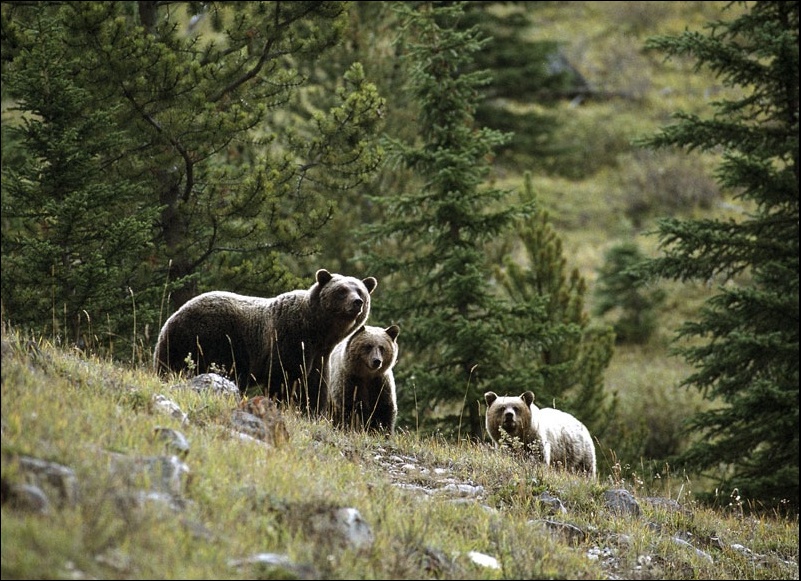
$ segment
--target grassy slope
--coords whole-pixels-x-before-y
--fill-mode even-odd
[[[25,454],[73,468],[79,484],[78,502],[43,515],[11,507],[5,500],[2,507],[2,578],[301,578],[484,579],[519,578],[634,578],[775,579],[798,578],[798,521],[767,517],[742,517],[736,508],[719,513],[695,506],[680,480],[666,483],[672,497],[680,497],[686,512],[672,512],[649,505],[642,483],[619,476],[592,482],[521,463],[484,445],[445,442],[400,432],[393,440],[337,431],[324,421],[311,421],[287,413],[288,443],[275,447],[235,437],[227,426],[234,399],[169,388],[146,370],[133,370],[20,339],[14,332],[4,333],[2,369],[2,487],[21,483],[24,477],[12,458]],[[152,437],[155,427],[177,428],[188,438],[191,448],[186,460],[192,475],[182,496],[183,509],[125,507],[115,500],[124,488],[109,476],[109,452],[135,457],[164,454],[163,445]],[[304,523],[303,515],[309,506],[355,507],[373,531],[374,544],[361,550],[338,548]],[[623,487],[636,494],[643,512],[639,517],[613,516],[602,501],[605,489]],[[237,568],[230,562],[264,552],[287,555],[298,568],[278,569]],[[152,403],[154,394],[165,394],[190,415],[186,425],[159,411]],[[568,512],[553,515],[537,499],[544,490],[561,499]],[[477,566],[465,556],[471,550],[497,558],[501,569]],[[454,484],[484,487],[465,501],[452,491]],[[578,527],[574,535],[552,532],[546,520]],[[715,560],[671,539],[680,535]],[[751,554],[731,548],[737,544],[745,546]]]

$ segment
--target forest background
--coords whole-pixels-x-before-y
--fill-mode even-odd
[[[739,98],[746,87],[733,87],[688,56],[670,58],[645,44],[652,35],[678,34],[747,13],[749,5],[712,2],[471,2],[442,13],[439,28],[414,21],[432,6],[413,2],[170,3],[3,3],[3,157],[2,276],[3,320],[43,337],[138,366],[149,366],[156,334],[166,317],[190,297],[213,288],[263,296],[309,286],[316,268],[379,279],[370,324],[400,324],[401,357],[397,366],[401,429],[425,435],[483,439],[481,396],[488,389],[512,395],[532,388],[540,403],[568,410],[587,423],[597,440],[600,473],[629,472],[656,482],[677,469],[675,460],[703,436],[686,429],[688,419],[726,404],[684,384],[696,368],[673,352],[677,331],[717,293],[717,281],[636,281],[627,268],[661,252],[655,230],[659,218],[740,220],[754,209],[714,178],[725,149],[649,149],[637,143],[673,122],[676,111],[708,117],[717,101]],[[795,462],[780,478],[789,495],[753,494],[755,502],[798,504],[798,388],[787,415],[796,428],[783,454]],[[729,482],[733,466],[723,461],[700,473],[683,473],[692,487],[725,504],[738,493]],[[730,284],[748,284],[743,274]]]

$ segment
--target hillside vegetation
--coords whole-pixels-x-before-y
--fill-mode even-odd
[[[148,374],[61,351],[44,343],[20,340],[13,332],[3,340],[3,481],[2,556],[3,578],[243,578],[275,575],[268,563],[241,565],[259,553],[279,554],[279,576],[310,578],[758,578],[797,578],[797,522],[768,517],[743,517],[735,498],[723,514],[696,507],[680,478],[666,483],[671,497],[654,502],[642,482],[621,475],[593,482],[546,471],[480,445],[419,438],[406,431],[391,440],[335,431],[326,421],[313,422],[290,413],[283,415],[289,439],[271,444],[238,434],[229,420],[237,398],[171,387]],[[155,475],[123,484],[111,468],[113,455],[138,460],[175,454],[181,455],[187,469],[165,488]],[[306,521],[319,511],[352,507],[358,511],[369,540],[344,538],[344,548],[336,546],[338,533],[319,532]],[[24,457],[52,462],[72,471],[74,481],[48,489],[47,479],[25,471],[19,459]],[[641,508],[639,515],[616,514],[603,499],[609,490],[628,490]],[[50,502],[33,508],[21,501],[17,489],[25,482],[42,485]],[[189,450],[174,451],[153,436],[160,427],[180,430],[189,441]],[[160,410],[157,395],[173,401],[188,417],[186,423]],[[472,550],[496,558],[499,568],[473,563],[468,556]]]
[[[403,430],[392,439],[336,430],[325,420],[313,421],[291,412],[235,421],[240,398],[205,389],[181,388],[185,381],[161,382],[149,371],[128,368],[63,350],[4,328],[2,343],[2,579],[298,578],[303,579],[502,579],[525,578],[578,579],[798,579],[798,520],[777,515],[746,516],[737,497],[720,513],[696,505],[684,481],[669,475],[656,496],[642,481],[616,471],[595,481],[550,471],[479,443],[449,442]]]

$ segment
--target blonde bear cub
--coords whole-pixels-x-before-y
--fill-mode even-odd
[[[535,405],[533,392],[527,391],[519,396],[498,396],[495,392],[487,391],[484,397],[487,404],[486,421],[486,429],[497,448],[516,438],[529,450],[539,451],[540,457],[547,466],[558,465],[566,469],[592,477],[596,477],[596,455],[593,440],[586,426],[571,414],[552,408],[539,408]]]

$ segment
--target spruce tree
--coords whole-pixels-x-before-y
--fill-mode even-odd
[[[657,326],[657,307],[665,301],[665,292],[658,288],[649,288],[643,285],[634,272],[629,271],[629,267],[634,267],[646,258],[635,242],[623,242],[612,247],[605,253],[604,262],[598,272],[598,278],[595,293],[596,298],[595,313],[599,315],[615,314],[614,324],[616,342],[621,343],[647,343]]]
[[[508,137],[495,131],[475,127],[474,116],[481,89],[490,79],[486,71],[465,72],[487,40],[479,38],[475,29],[460,32],[455,26],[463,15],[462,4],[422,3],[414,7],[401,3],[397,6],[405,22],[406,68],[410,76],[410,90],[422,108],[418,125],[420,142],[391,142],[387,154],[420,177],[421,184],[412,183],[402,192],[375,200],[386,207],[386,222],[365,229],[374,248],[368,250],[384,288],[371,317],[383,324],[391,320],[401,325],[401,364],[397,365],[402,410],[416,410],[416,424],[443,425],[451,434],[460,431],[479,439],[484,431],[478,405],[488,381],[503,367],[503,350],[497,339],[503,317],[489,283],[490,273],[484,250],[485,244],[511,223],[514,211],[502,202],[509,192],[481,187],[488,170],[487,155]]]
[[[514,308],[519,311],[512,324],[520,327],[521,334],[531,334],[539,338],[536,343],[520,342],[518,347],[507,352],[512,368],[523,370],[528,377],[520,376],[519,382],[532,386],[539,407],[555,407],[574,414],[587,425],[593,435],[600,438],[616,414],[616,401],[608,399],[604,387],[603,374],[610,363],[614,347],[614,335],[610,327],[593,323],[585,308],[586,282],[576,268],[568,270],[561,240],[550,224],[548,212],[536,204],[536,209],[530,217],[519,220],[516,232],[520,247],[513,254],[508,252],[494,272]],[[523,195],[526,200],[535,201],[530,176],[526,174]]]
[[[130,340],[140,329],[133,328],[140,298],[140,320],[147,320],[147,303],[155,304],[159,293],[141,296],[133,295],[145,261],[152,250],[151,235],[158,208],[146,204],[145,187],[130,180],[108,181],[107,176],[129,146],[124,133],[115,126],[113,111],[92,109],[93,97],[73,80],[75,71],[81,67],[78,54],[64,54],[58,35],[58,21],[44,16],[38,23],[38,42],[18,55],[4,77],[19,99],[18,110],[25,112],[19,124],[4,128],[4,139],[14,144],[14,163],[3,163],[2,293],[4,313],[11,322],[84,347]]]
[[[357,62],[341,73],[331,91],[315,90],[304,73],[331,47],[340,42],[347,19],[346,3],[258,2],[233,3],[143,2],[3,3],[3,91],[9,99],[23,97],[22,76],[11,74],[24,65],[21,59],[48,35],[70,67],[67,80],[84,95],[80,111],[58,112],[78,118],[101,115],[110,134],[125,140],[108,153],[117,156],[96,175],[107,189],[135,184],[138,197],[125,206],[121,195],[109,212],[92,215],[97,232],[110,230],[109,217],[137,216],[137,209],[158,210],[147,242],[152,248],[135,289],[170,290],[171,304],[149,321],[154,328],[176,307],[201,291],[216,288],[266,296],[307,283],[313,272],[292,272],[292,257],[314,252],[316,236],[336,212],[336,194],[365,181],[380,163],[381,152],[370,139],[381,121],[383,102]],[[40,76],[48,92],[66,81],[50,75],[63,72],[40,59],[38,71],[27,67],[26,74]],[[34,215],[9,224],[9,236],[34,239],[39,225]],[[55,148],[42,157],[24,155],[27,163],[43,165],[67,153]],[[15,156],[3,169],[36,175],[36,166],[24,170],[14,166],[23,156]],[[37,262],[29,267],[45,280],[51,265]],[[17,259],[14,247],[3,244],[3,261]],[[13,279],[4,272],[4,290],[17,288]],[[50,292],[42,286],[38,302],[47,302]],[[158,297],[150,306],[161,308]]]
[[[464,4],[421,3],[415,7],[399,4],[404,20],[404,65],[409,75],[410,91],[419,107],[418,140],[388,142],[387,151],[390,160],[398,160],[398,174],[408,178],[401,192],[374,198],[385,209],[386,221],[367,228],[370,261],[383,282],[374,302],[372,318],[380,324],[398,323],[401,327],[400,360],[395,369],[398,382],[402,423],[426,431],[442,430],[446,434],[483,438],[482,404],[484,391],[513,395],[544,386],[542,356],[551,345],[572,346],[568,357],[577,362],[582,325],[554,326],[548,311],[550,297],[507,297],[494,276],[492,249],[499,239],[512,236],[514,227],[531,215],[534,201],[514,202],[510,191],[486,186],[494,148],[506,142],[510,135],[478,126],[475,114],[491,76],[475,66],[475,55],[489,42],[476,27],[464,27]],[[578,384],[576,369],[564,372],[564,389]],[[599,386],[588,380],[592,392]]]
[[[647,44],[672,56],[693,57],[700,68],[706,66],[739,94],[716,103],[716,113],[710,120],[684,114],[647,141],[650,146],[723,151],[716,178],[745,208],[740,220],[705,219],[693,220],[665,219],[657,224],[662,254],[646,263],[645,274],[685,281],[696,280],[715,284],[716,291],[699,312],[698,320],[685,323],[678,332],[676,351],[697,369],[684,383],[697,388],[717,405],[690,418],[695,443],[677,459],[683,466],[712,478],[717,492],[704,495],[726,504],[734,494],[754,508],[788,505],[798,510],[799,454],[799,87],[798,2],[750,2],[744,12],[729,22],[715,22],[707,34],[689,32],[673,37],[657,37]]]

